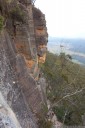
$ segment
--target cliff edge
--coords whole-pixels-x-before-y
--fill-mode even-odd
[[[47,31],[46,25],[45,16],[42,12],[33,5],[31,0],[0,0],[0,96],[0,128],[38,128],[36,115],[40,113],[42,104],[45,104],[44,97],[43,93],[40,92],[40,87],[42,91],[44,91],[42,87],[37,85],[37,81],[39,80],[40,74],[39,63],[44,63],[46,56],[46,48],[48,36]]]

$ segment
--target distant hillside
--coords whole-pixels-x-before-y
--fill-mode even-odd
[[[66,55],[62,53],[62,54],[58,56],[48,52],[46,61],[44,65],[42,65],[42,69],[48,82],[47,91],[47,96],[51,103],[51,106],[53,110],[56,114],[58,118],[58,120],[65,124],[66,125],[77,125],[82,126],[83,124],[82,116],[85,114],[85,68],[79,65],[72,62],[71,61]]]

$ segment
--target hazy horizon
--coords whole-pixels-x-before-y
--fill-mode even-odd
[[[66,39],[62,38],[49,38],[48,43],[47,47],[48,45],[48,51],[49,51],[55,54],[60,54],[61,51],[65,53],[65,54],[69,54],[75,59],[73,60],[77,60],[78,63],[82,63],[81,62],[85,64],[85,39],[74,39],[70,38],[72,39],[68,39],[64,38]]]
[[[45,14],[47,23],[47,27],[49,36],[57,37],[62,38],[60,37],[65,38],[85,38],[85,0],[57,0],[51,1],[47,0],[39,1],[41,0],[36,0],[35,5],[36,6]]]

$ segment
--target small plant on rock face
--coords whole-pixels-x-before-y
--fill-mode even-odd
[[[38,119],[38,124],[39,128],[52,128],[53,125],[51,121],[50,121],[46,118],[48,111],[48,109],[46,105],[42,104],[42,106],[41,113],[37,115],[37,116],[39,120]]]
[[[2,30],[3,26],[4,22],[3,24],[4,20],[4,17],[0,15],[0,32]]]
[[[21,9],[21,8],[17,6],[18,7],[13,8],[10,12],[11,18],[16,21],[20,22],[24,22],[24,13]]]

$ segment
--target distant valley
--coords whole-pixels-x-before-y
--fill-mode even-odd
[[[49,37],[48,46],[48,51],[49,51],[55,54],[60,54],[60,52],[65,52],[66,54],[70,54],[72,56],[72,60],[77,63],[84,65],[85,65],[85,39],[69,39],[59,38],[53,37]]]

